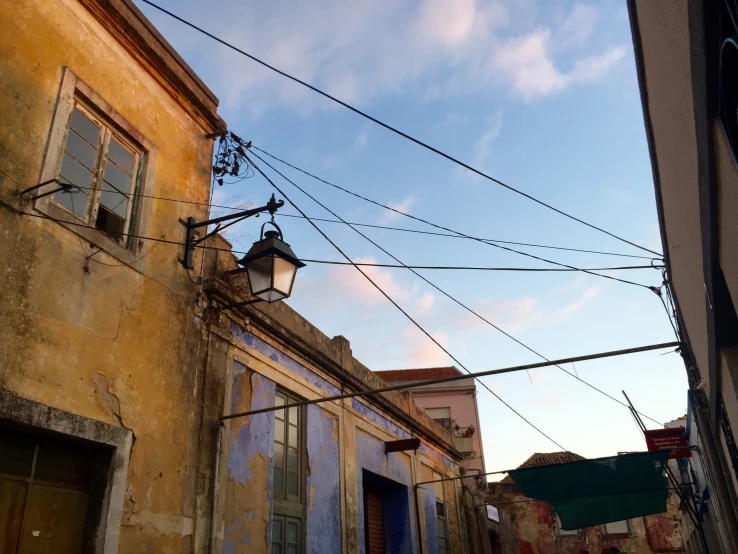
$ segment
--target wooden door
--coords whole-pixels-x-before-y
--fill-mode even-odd
[[[82,551],[87,515],[91,469],[91,454],[88,448],[77,444],[0,428],[0,554],[78,554]]]
[[[385,535],[382,499],[381,495],[375,492],[369,491],[365,491],[365,503],[366,523],[365,527],[366,543],[366,554],[386,554]]]

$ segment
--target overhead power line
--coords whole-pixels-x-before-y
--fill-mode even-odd
[[[497,243],[576,252],[652,260],[654,256],[647,256],[599,251],[558,246],[508,241],[498,239],[480,238],[475,237],[474,240]],[[214,208],[238,211],[243,210],[245,206],[228,206],[208,203],[147,194],[137,192],[127,195],[130,198],[147,198],[155,200],[166,201],[191,205],[207,206]],[[468,237],[456,234],[436,232],[389,226],[350,222],[345,223],[347,224],[364,227],[434,236],[440,236],[459,239],[466,239]],[[297,214],[289,214],[279,213],[281,217],[304,219],[341,224],[345,222],[332,219],[307,217]],[[79,186],[75,184],[74,187],[83,190],[97,190],[92,187]]]
[[[416,271],[412,268],[404,264],[396,257],[363,233],[357,229],[349,225],[354,231],[383,252],[431,286],[440,293],[479,319],[529,351],[549,363],[547,358],[532,348],[498,326],[445,291]],[[261,157],[254,153],[257,158],[300,191],[311,199],[324,209],[343,222],[342,218],[293,181],[287,177]],[[570,376],[617,403],[629,409],[630,407],[615,397],[582,379],[576,374],[572,373],[561,366],[557,365],[558,368]],[[641,414],[646,418],[659,424],[661,423],[647,415]],[[479,383],[492,392],[480,379]]]
[[[444,270],[497,271],[543,272],[560,272],[583,271],[627,270],[646,269],[661,269],[661,267],[648,265],[593,268],[583,269],[553,268],[525,268],[503,267],[476,267],[454,266],[428,266],[388,264],[361,262],[355,262],[353,263],[329,260],[317,260],[301,259],[302,262],[311,263],[339,265],[345,265],[349,266],[353,265],[373,267],[413,269]]]
[[[552,272],[575,271],[566,269],[546,268],[484,267],[444,266],[410,266],[359,262],[355,262],[356,265],[371,267],[427,269],[428,270],[457,270],[480,271],[521,272]],[[98,228],[87,224],[55,218],[41,214],[36,214],[20,210],[0,200],[0,204],[20,215],[35,217],[58,223],[72,225],[76,228],[99,230]],[[185,243],[178,241],[140,235],[133,233],[125,233],[120,236],[184,247]],[[300,259],[300,261],[307,263],[334,265],[355,265],[348,262],[329,260]],[[204,245],[198,245],[194,247],[206,250],[219,251],[236,254],[246,254],[246,251],[224,248],[220,248]],[[620,267],[595,268],[599,270],[621,270],[654,269],[654,266],[624,266]],[[102,265],[110,265],[95,260],[91,260]],[[95,254],[86,257],[90,258],[101,251],[99,249]],[[114,267],[119,267],[117,263]]]
[[[201,28],[154,3],[149,0],[140,0],[145,3],[216,41],[225,46],[271,70],[335,102],[378,125],[444,158],[492,182],[526,198],[557,213],[605,234],[625,243],[658,256],[663,255],[621,237],[563,211],[499,180],[420,140],[372,116],[302,80],[295,77],[271,65]]]
[[[315,222],[310,221],[311,225],[350,263],[397,309],[417,328],[425,335],[460,367],[468,373],[471,373],[462,362],[461,362],[452,354],[436,339],[426,330],[367,274],[362,268],[355,264],[345,252],[329,237],[325,233]],[[521,419],[543,436],[563,450],[567,450],[516,410],[493,391],[484,385],[487,390],[504,405]],[[245,157],[249,162],[269,183],[272,187],[300,213],[305,217],[305,213],[274,182],[246,155]]]
[[[654,256],[645,256],[574,248],[521,242],[508,241],[497,239],[482,238],[474,237],[474,240],[478,240],[486,242],[524,246],[576,252],[632,258],[653,260]],[[466,239],[468,237],[456,234],[428,231],[390,226],[351,222],[346,222],[347,225],[411,233],[434,236],[439,236],[460,239]],[[298,214],[288,214],[280,213],[281,217],[304,219],[310,219],[316,221],[344,224],[344,222],[333,219],[309,217],[305,218]],[[243,209],[241,208],[228,208],[231,209]],[[216,207],[224,207],[222,206],[213,206]]]
[[[383,208],[401,215],[423,223],[486,245],[511,252],[534,259],[562,267],[579,270],[591,275],[619,282],[644,288],[653,291],[653,288],[643,284],[593,272],[588,270],[582,270],[577,267],[557,262],[495,243],[486,241],[449,228],[406,213],[363,196],[338,185],[329,182],[295,166],[279,158],[252,144],[252,150],[257,150],[277,161],[284,164],[321,182],[346,193]]]

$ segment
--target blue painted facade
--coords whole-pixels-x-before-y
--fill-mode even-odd
[[[340,516],[341,512],[339,475],[340,469],[338,434],[338,419],[315,404],[307,407],[307,447],[309,474],[307,478],[307,543],[306,553],[341,554],[341,527]]]
[[[339,442],[339,430],[342,424],[338,416],[318,405],[310,405],[305,408],[306,439],[305,444],[306,463],[304,517],[304,554],[342,554],[344,525],[352,554],[365,554],[364,492],[365,486],[377,491],[382,499],[387,550],[395,554],[437,553],[435,497],[433,490],[421,488],[418,492],[420,507],[416,505],[412,468],[413,458],[407,453],[385,453],[384,441],[356,426],[347,430],[355,447],[353,452],[343,451],[344,456],[353,461],[351,473],[344,475],[348,490],[340,488],[342,446]],[[232,486],[223,491],[227,501],[222,549],[225,554],[254,553],[268,554],[272,542],[274,450],[274,414],[270,412],[232,421],[226,425],[231,434],[228,440],[227,474]],[[231,412],[274,406],[276,385],[274,381],[234,361],[230,392]],[[322,376],[255,335],[232,322],[232,333],[244,346],[267,357],[296,376],[317,387],[327,396],[340,394],[341,390]],[[351,405],[358,418],[380,427],[398,439],[412,438],[410,434],[390,419],[357,399],[352,399]],[[422,443],[419,450],[432,461],[435,471],[443,473],[450,468],[456,472],[453,460]],[[346,496],[346,508],[350,522],[342,522],[342,494]],[[418,511],[423,524],[418,530]],[[424,544],[421,549],[421,528]]]
[[[275,362],[278,363],[296,375],[300,376],[310,383],[316,386],[328,394],[332,396],[341,394],[340,389],[319,375],[310,370],[291,357],[278,350],[253,334],[241,328],[239,325],[232,321],[231,324],[231,329],[233,336],[250,348],[266,356]]]
[[[352,398],[352,407],[358,412],[368,419],[378,424],[391,433],[402,439],[410,439],[411,435],[383,416],[370,408],[355,398]],[[421,443],[419,450],[428,456],[440,461],[450,468],[455,468],[454,463],[450,459]]]
[[[423,506],[426,534],[428,538],[427,551],[428,554],[438,554],[437,527],[436,496],[434,491],[429,485],[423,485],[418,489],[419,501]]]

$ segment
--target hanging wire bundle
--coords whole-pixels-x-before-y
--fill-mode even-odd
[[[213,176],[217,183],[221,186],[225,184],[234,184],[244,180],[250,178],[254,175],[254,171],[247,160],[245,156],[246,149],[250,148],[251,143],[245,141],[230,131],[225,131],[220,135],[213,165]],[[234,178],[227,181],[228,177]]]

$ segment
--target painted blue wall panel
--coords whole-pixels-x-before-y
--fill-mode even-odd
[[[438,554],[437,527],[436,499],[434,491],[429,486],[420,486],[418,493],[423,507],[427,539],[427,550],[428,554]]]
[[[412,437],[405,431],[378,413],[356,399],[352,397],[352,407],[358,412],[368,419],[376,423],[392,433],[403,439],[408,439]],[[454,468],[454,463],[448,458],[429,448],[425,444],[421,443],[419,450],[427,455],[444,463],[447,467]]]
[[[339,476],[340,472],[338,434],[338,419],[315,404],[307,407],[307,447],[309,470],[307,481],[307,553],[341,554],[341,514]]]
[[[341,394],[340,389],[322,377],[307,368],[289,356],[283,353],[246,330],[242,329],[238,324],[232,321],[231,324],[231,331],[234,337],[239,340],[247,346],[268,357],[288,369],[293,373],[305,379],[309,382],[332,396]]]
[[[247,422],[241,426],[237,434],[230,438],[228,466],[230,477],[242,485],[252,480],[252,465],[257,453],[267,459],[267,476],[264,492],[268,500],[270,517],[272,512],[273,498],[274,413],[268,412],[250,416]],[[276,386],[274,382],[257,373],[252,373],[251,378],[251,387],[252,393],[250,409],[259,409],[274,406]],[[238,382],[245,374],[245,367],[241,364],[234,362],[234,391],[232,395],[232,399],[238,400],[239,392],[235,391],[238,387]],[[268,541],[271,546],[271,522],[270,520]],[[251,537],[240,537],[240,540],[246,539],[250,541]],[[226,536],[230,526],[226,525]],[[227,541],[223,542],[225,550]]]

